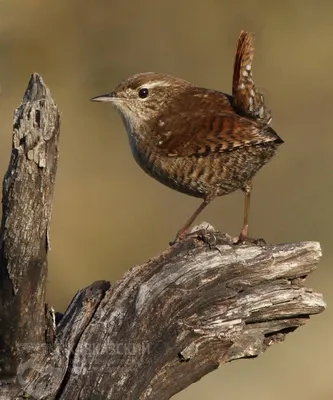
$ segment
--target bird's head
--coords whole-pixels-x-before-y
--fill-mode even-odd
[[[119,84],[112,92],[92,98],[91,101],[102,102],[110,102],[119,110],[126,122],[133,126],[145,122],[149,121],[157,117],[170,103],[173,97],[187,88],[192,85],[187,81],[167,75],[153,72],[135,74]]]

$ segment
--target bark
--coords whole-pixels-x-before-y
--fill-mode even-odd
[[[22,103],[15,113],[11,161],[4,180],[1,257],[0,262],[0,349],[0,399],[17,399],[27,395],[34,399],[105,399],[120,400],[167,399],[221,365],[233,360],[258,356],[274,343],[280,342],[291,332],[308,321],[310,316],[321,312],[326,308],[322,296],[304,285],[306,276],[314,271],[321,256],[321,248],[318,242],[308,242],[267,245],[244,244],[236,246],[227,235],[217,232],[210,226],[171,247],[145,263],[132,268],[113,286],[104,281],[96,282],[76,294],[64,315],[58,314],[55,328],[51,310],[45,303],[45,289],[52,199],[58,158],[59,112],[40,76],[33,74]]]

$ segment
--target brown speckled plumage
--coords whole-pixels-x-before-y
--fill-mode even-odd
[[[150,142],[148,146],[144,141],[138,141],[136,145],[132,147],[134,156],[139,165],[150,175],[164,184],[186,194],[201,198],[225,195],[242,188],[269,159],[275,154],[277,146],[281,141],[272,129],[266,126],[262,127],[254,125],[253,122],[232,114],[210,112],[203,114],[199,112],[195,113],[189,110],[179,112],[177,118],[167,112],[166,117],[160,116],[159,120],[152,124],[150,135]],[[159,125],[160,120],[164,122],[163,126]]]
[[[137,162],[144,171],[160,182],[180,192],[203,199],[204,202],[179,233],[176,238],[181,238],[200,211],[217,196],[225,195],[239,189],[243,189],[247,196],[243,232],[243,239],[247,234],[247,212],[252,179],[259,169],[273,157],[279,144],[284,143],[270,126],[271,118],[270,112],[265,106],[263,97],[255,88],[251,73],[251,64],[253,56],[252,36],[242,32],[239,41],[236,55],[233,85],[233,97],[221,92],[197,87],[186,81],[163,74],[153,73],[144,73],[135,75],[118,85],[114,92],[92,99],[96,101],[112,101],[121,113],[127,131],[132,152]]]

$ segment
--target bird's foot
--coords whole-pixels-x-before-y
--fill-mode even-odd
[[[234,245],[248,244],[252,244],[265,248],[266,246],[266,242],[263,238],[259,238],[243,237],[240,235],[232,240]]]
[[[262,238],[252,238],[248,236],[248,225],[245,225],[242,230],[239,236],[235,238],[234,237],[233,243],[234,245],[247,244],[253,244],[262,247],[266,247],[266,243],[264,239]]]

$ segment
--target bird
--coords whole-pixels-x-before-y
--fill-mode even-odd
[[[239,50],[236,54],[235,67],[239,73],[234,73],[233,96],[216,90],[199,87],[184,79],[157,72],[146,72],[133,75],[120,83],[111,92],[91,98],[92,102],[110,102],[120,112],[127,134],[132,154],[138,165],[150,176],[161,183],[179,192],[202,199],[201,204],[179,230],[173,243],[177,243],[186,237],[191,226],[200,213],[217,197],[227,195],[237,190],[242,190],[245,194],[244,220],[238,241],[243,242],[248,239],[248,216],[253,177],[276,154],[278,146],[284,142],[270,125],[271,121],[270,113],[264,106],[262,97],[255,89],[246,58],[249,48],[248,43],[242,50],[239,39]]]

